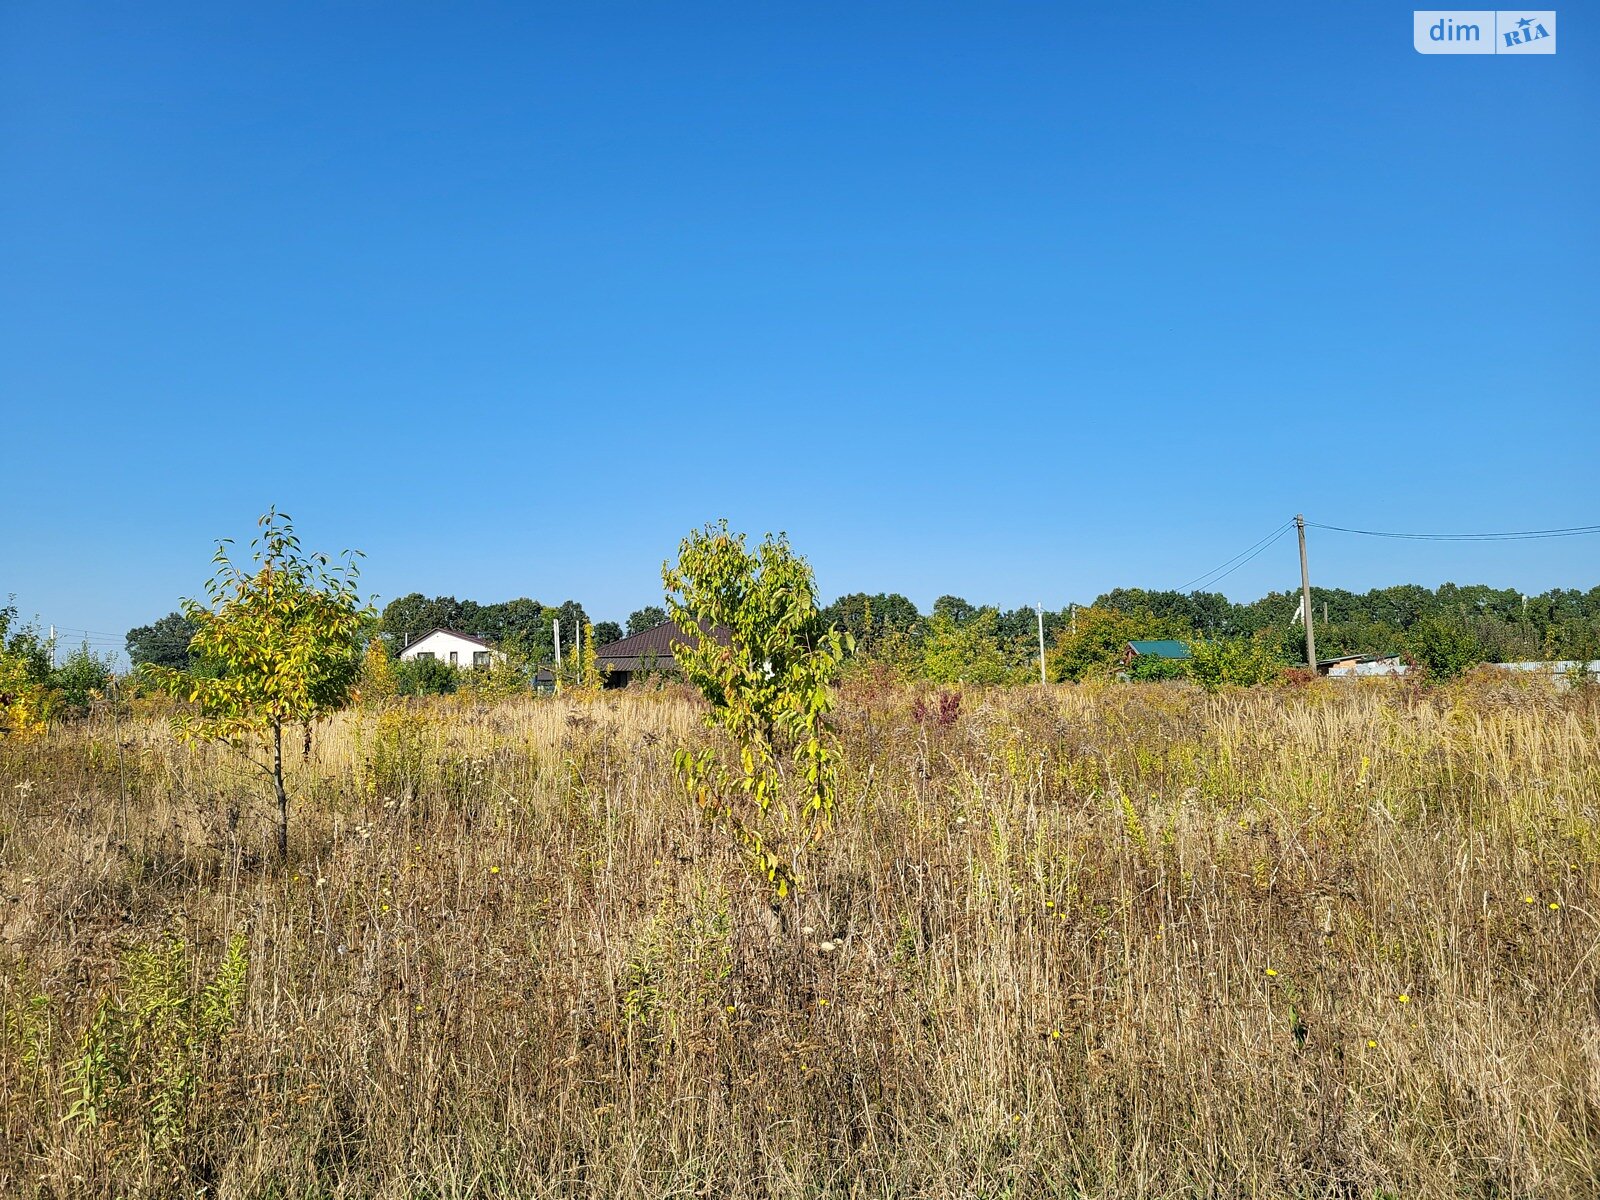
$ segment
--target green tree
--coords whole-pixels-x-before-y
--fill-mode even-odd
[[[196,709],[175,719],[175,732],[185,740],[219,740],[240,750],[271,778],[278,809],[277,847],[280,858],[287,856],[288,797],[283,774],[282,736],[285,725],[300,724],[307,728],[348,703],[362,668],[363,633],[373,611],[360,603],[356,588],[358,572],[353,551],[335,568],[326,555],[303,553],[289,518],[270,509],[260,520],[249,570],[232,563],[227,541],[220,543],[213,560],[217,570],[206,586],[208,603],[185,599],[183,612],[197,626],[190,650],[216,669],[210,676],[163,666],[148,668],[157,684],[187,699]],[[247,748],[262,737],[271,760],[262,764]]]
[[[1185,638],[1191,633],[1180,620],[1170,617],[1162,618],[1147,610],[1128,611],[1095,605],[1076,610],[1068,623],[1058,629],[1054,646],[1046,657],[1050,677],[1056,680],[1078,681],[1090,676],[1113,674],[1121,669],[1127,645],[1131,640]]]
[[[1003,646],[1010,657],[1017,658],[1033,657],[1035,662],[1035,677],[1037,672],[1037,625],[1038,615],[1033,607],[1021,607],[1003,611],[991,607],[979,610],[995,613],[994,629],[997,641]]]
[[[524,696],[530,692],[539,663],[525,652],[523,642],[514,637],[491,655],[487,665],[458,669],[433,661],[433,665],[442,666],[447,675],[434,672],[424,677],[419,671],[417,678],[419,686],[440,694],[459,689],[485,699],[498,700]],[[425,668],[430,659],[418,664]]]
[[[906,597],[897,593],[853,593],[838,598],[821,613],[825,624],[837,627],[851,635],[863,653],[871,653],[880,641],[893,634],[909,634],[921,618],[914,604]]]
[[[461,631],[486,639],[498,645],[513,641],[526,642],[537,630],[543,619],[543,606],[537,601],[524,596],[508,601],[475,607],[475,612],[462,616],[471,623],[461,627]],[[547,637],[549,623],[545,623]]]
[[[982,609],[963,624],[946,612],[936,612],[928,621],[921,648],[921,674],[930,681],[946,683],[996,684],[1006,682],[1014,673],[1014,664],[1008,661],[996,637],[997,615],[993,609]]]
[[[183,670],[190,666],[189,646],[197,626],[180,612],[173,612],[148,625],[130,629],[126,636],[126,650],[135,669],[148,664]]]
[[[1444,613],[1427,615],[1417,621],[1407,633],[1405,646],[1416,662],[1425,667],[1430,675],[1440,678],[1450,678],[1484,660],[1484,653],[1475,630],[1463,616]]]
[[[609,621],[594,623],[593,634],[596,646],[605,646],[620,640],[623,636],[623,629],[617,622]]]
[[[397,661],[394,668],[396,694],[406,696],[446,695],[455,693],[461,685],[462,673],[447,663],[434,658],[423,659],[415,658]]]
[[[542,608],[539,620],[510,634],[499,644],[498,649],[520,662],[524,661],[536,665],[554,665],[554,643],[551,614],[556,610]]]
[[[453,596],[442,596],[431,599],[414,592],[391,601],[383,608],[380,627],[392,653],[397,653],[409,643],[436,628],[448,628],[470,633],[476,632],[466,628],[463,621],[464,605]]]
[[[1538,656],[1550,660],[1580,660],[1588,662],[1600,659],[1600,618],[1569,617],[1549,624]]]
[[[1287,664],[1271,632],[1265,630],[1250,638],[1201,639],[1190,643],[1191,656],[1187,673],[1210,692],[1225,686],[1254,686],[1271,682],[1280,678]]]
[[[980,609],[963,598],[951,595],[942,595],[935,600],[931,616],[946,616],[957,625],[963,624],[977,616]]]
[[[630,636],[659,626],[666,623],[668,619],[666,610],[662,606],[648,605],[630,614],[627,621],[627,632]]]
[[[560,622],[562,650],[564,655],[577,646],[586,628],[590,623],[583,606],[575,600],[567,600],[555,609],[546,609],[548,613]]]
[[[599,665],[596,650],[598,644],[593,627],[585,623],[581,630],[581,636],[564,658],[561,669],[557,676],[557,685],[562,688],[589,693],[598,692],[604,685],[604,673]]]
[[[583,606],[576,601],[568,600],[558,607],[543,606],[537,619],[527,620],[519,619],[514,626],[509,626],[501,649],[511,651],[536,663],[553,665],[555,657],[555,642],[554,625],[559,623],[563,662],[573,651],[589,622]]]
[[[686,790],[708,817],[724,827],[781,898],[800,880],[800,860],[807,842],[819,836],[834,808],[837,767],[836,742],[825,721],[833,702],[831,687],[849,647],[849,636],[821,625],[811,568],[782,535],[766,537],[754,551],[747,550],[745,535],[731,533],[725,520],[696,531],[681,542],[678,563],[662,566],[668,612],[681,629],[699,634],[674,650],[677,668],[711,703],[707,723],[727,739],[697,752],[680,748],[674,762]]]
[[[66,656],[62,663],[51,671],[51,684],[57,695],[60,704],[71,713],[80,714],[87,712],[92,702],[103,694],[113,676],[110,656],[102,657],[95,655],[86,642]]]
[[[1238,632],[1240,626],[1236,608],[1222,593],[1162,591],[1149,591],[1139,588],[1117,588],[1098,597],[1093,604],[1098,608],[1111,608],[1135,616],[1148,613],[1186,631],[1208,637],[1225,636]]]
[[[48,645],[31,625],[13,630],[17,612],[14,602],[0,607],[0,736],[23,741],[44,732],[55,704],[56,694],[50,686],[50,662]]]
[[[383,638],[375,636],[369,639],[364,651],[358,690],[362,703],[368,705],[379,705],[399,694],[399,684],[395,666]]]

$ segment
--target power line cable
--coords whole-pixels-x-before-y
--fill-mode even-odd
[[[1307,521],[1306,526],[1324,530],[1366,536],[1411,540],[1454,542],[1523,540],[1600,535],[1600,525],[1590,525],[1538,530],[1467,533],[1421,533],[1374,531]],[[1209,571],[1175,590],[1186,592],[1199,586],[1211,587],[1255,558],[1282,536],[1294,523],[1291,519],[1248,548]]]
[[[1180,592],[1187,592],[1199,585],[1211,586],[1244,565],[1269,547],[1293,526],[1294,522],[1290,519],[1286,521],[1250,547],[1215,567],[1176,589]]]
[[[1267,541],[1241,561],[1220,574],[1207,581],[1204,586],[1213,587],[1223,579],[1251,561],[1273,545],[1293,528],[1292,521],[1289,525],[1280,530]]]
[[[1309,527],[1357,535],[1397,539],[1435,541],[1503,541],[1585,536],[1600,534],[1600,525],[1593,525],[1540,530],[1503,532],[1497,533],[1420,533],[1373,531],[1318,523],[1307,521]]]

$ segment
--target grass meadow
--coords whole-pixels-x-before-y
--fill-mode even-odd
[[[1387,681],[1208,694],[1182,686],[1112,685],[944,693],[857,678],[840,695],[840,809],[796,899],[776,905],[676,784],[672,752],[705,737],[696,701],[675,690],[481,704],[451,699],[342,713],[293,756],[290,860],[276,861],[264,778],[225,747],[180,747],[159,715],[101,714],[0,754],[0,1195],[22,1197],[460,1198],[471,1197],[1596,1197],[1600,1184],[1600,698],[1478,680],[1433,689]]]

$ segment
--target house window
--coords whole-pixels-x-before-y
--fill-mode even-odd
[[[490,653],[487,651],[473,651],[473,666],[476,668],[488,667],[490,664]]]
[[[416,653],[414,657],[418,660],[434,660],[436,656],[435,652],[422,651]]]
[[[449,651],[449,662],[452,667],[458,665],[458,652],[454,651]]]

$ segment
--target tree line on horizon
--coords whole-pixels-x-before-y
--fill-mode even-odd
[[[1398,654],[1445,677],[1481,662],[1600,659],[1600,590],[1555,589],[1528,596],[1514,589],[1447,583],[1434,590],[1414,583],[1356,593],[1336,588],[1312,588],[1312,609],[1319,660],[1354,653]],[[1250,602],[1234,602],[1222,593],[1116,588],[1088,604],[1043,611],[1047,666],[1053,680],[1076,680],[1119,663],[1128,640],[1173,638],[1193,645],[1247,643],[1284,667],[1305,663],[1303,626],[1295,619],[1301,600],[1299,591],[1277,591]],[[980,663],[981,681],[1037,677],[1039,615],[1035,609],[976,606],[961,597],[942,595],[925,615],[904,595],[855,593],[839,598],[822,613],[825,621],[849,631],[868,655],[876,648],[904,658],[907,646],[924,648],[922,674],[938,679],[961,651]]]
[[[1335,587],[1311,589],[1319,659],[1352,653],[1399,654],[1445,677],[1482,662],[1600,658],[1600,590],[1554,589],[1532,596],[1507,588],[1447,583],[1435,589],[1409,583],[1357,593]],[[1287,667],[1304,661],[1304,630],[1294,618],[1301,600],[1297,591],[1278,591],[1249,602],[1234,602],[1222,593],[1116,588],[1085,604],[1043,612],[1047,671],[1057,681],[1080,679],[1118,667],[1128,640],[1170,638],[1193,644],[1245,647],[1261,663]],[[997,683],[1038,678],[1038,613],[1033,608],[979,605],[954,595],[940,596],[926,613],[902,593],[856,593],[841,596],[820,612],[819,626],[851,633],[860,659],[888,661],[906,674],[939,682]],[[662,605],[645,605],[622,622],[591,622],[583,605],[573,599],[553,606],[525,597],[495,603],[410,593],[386,604],[373,628],[393,658],[407,643],[434,628],[450,628],[514,650],[523,661],[542,664],[554,658],[554,623],[568,648],[587,627],[599,647],[667,621]],[[179,612],[128,632],[127,649],[134,665],[181,666],[187,662],[191,623]],[[1150,663],[1142,668],[1150,674],[1173,670]]]

